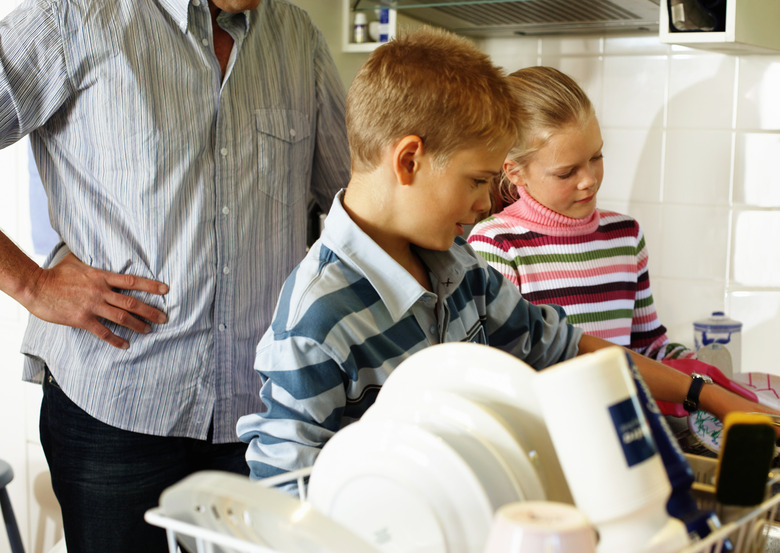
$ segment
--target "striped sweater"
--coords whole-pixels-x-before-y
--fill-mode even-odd
[[[671,343],[655,311],[648,272],[648,254],[643,233],[637,221],[629,216],[609,211],[597,210],[586,219],[573,219],[550,210],[538,203],[520,187],[521,198],[497,214],[476,224],[468,239],[474,249],[496,269],[519,288],[525,299],[536,304],[558,304],[565,309],[569,322],[590,334],[629,348],[639,353],[658,360],[694,356],[684,345]]]

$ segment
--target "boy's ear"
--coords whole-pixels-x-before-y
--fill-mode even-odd
[[[420,166],[420,158],[424,153],[424,147],[421,138],[415,135],[408,135],[399,140],[394,150],[393,165],[394,172],[399,183],[406,185],[411,184]]]
[[[510,182],[517,186],[525,186],[525,181],[522,172],[522,168],[515,162],[511,160],[506,160],[503,165],[503,170]]]

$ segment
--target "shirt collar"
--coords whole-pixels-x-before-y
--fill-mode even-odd
[[[160,5],[164,11],[168,13],[178,25],[182,32],[186,32],[188,21],[188,10],[191,0],[159,0]]]
[[[159,0],[162,9],[169,14],[178,25],[181,31],[186,32],[188,25],[189,6],[194,0]],[[250,12],[246,11],[239,14],[235,14],[236,16],[241,15],[245,25],[245,29],[248,30],[250,23]],[[209,0],[198,0],[199,4],[205,4]],[[260,11],[262,5],[255,9]]]
[[[399,320],[427,292],[410,274],[365,233],[360,228],[349,216],[342,205],[344,190],[337,194],[326,220],[322,237],[323,245],[330,249],[346,264],[365,276],[380,296],[395,321]],[[452,248],[444,252],[420,249],[417,250],[432,276],[434,286],[439,290],[439,296],[444,297],[456,289],[466,271],[458,264],[461,260],[458,252]]]

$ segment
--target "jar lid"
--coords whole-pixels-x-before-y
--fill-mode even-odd
[[[356,12],[354,18],[354,24],[357,25],[365,25],[367,22],[367,17],[365,13],[363,12]]]
[[[724,311],[713,311],[709,318],[696,321],[694,321],[694,329],[704,331],[736,332],[741,330],[742,322],[734,320],[725,315]]]

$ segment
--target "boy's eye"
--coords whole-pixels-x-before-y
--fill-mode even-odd
[[[476,186],[480,186],[488,183],[489,181],[486,179],[474,179],[474,183]]]

